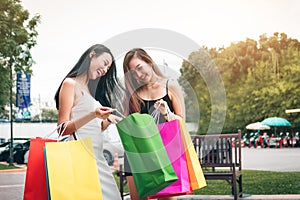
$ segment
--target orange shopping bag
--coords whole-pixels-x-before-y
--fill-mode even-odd
[[[185,150],[185,154],[187,163],[190,182],[192,190],[196,190],[204,187],[207,185],[206,182],[200,163],[193,144],[189,133],[185,123],[181,118],[179,121],[181,135]]]

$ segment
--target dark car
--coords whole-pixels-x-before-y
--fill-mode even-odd
[[[5,142],[1,144],[0,147],[0,161],[7,161],[4,159],[6,152],[6,150],[10,148],[9,147],[10,142]]]
[[[26,146],[26,150],[22,152],[21,151],[18,157],[19,158],[19,156],[23,157],[19,159],[22,160],[23,161],[22,164],[28,164],[29,149],[30,145],[30,139],[28,142],[28,149]],[[70,136],[64,136],[60,138],[59,141],[66,141],[68,140]],[[27,144],[26,145],[27,147]]]
[[[25,142],[14,142],[13,145],[13,160],[18,164],[24,164],[24,155],[29,149],[30,142],[29,140]],[[4,150],[1,150],[0,155],[0,161],[5,161],[9,162],[10,154],[10,142],[5,142],[7,143],[3,143],[0,147]]]

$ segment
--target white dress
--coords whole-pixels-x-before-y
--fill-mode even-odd
[[[98,118],[95,118],[88,123],[77,130],[75,134],[78,140],[84,138],[88,138],[88,137],[92,138],[92,141],[94,149],[95,157],[97,161],[98,168],[98,172],[101,186],[103,198],[105,200],[116,200],[121,199],[119,191],[114,178],[110,169],[103,155],[103,140],[101,128],[101,124],[102,120]],[[83,90],[83,96],[79,100],[77,104],[72,109],[71,115],[71,119],[76,119],[94,110],[101,104],[97,101],[89,94]],[[70,138],[72,141],[73,137]]]

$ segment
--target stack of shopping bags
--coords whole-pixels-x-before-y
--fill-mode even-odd
[[[91,138],[62,142],[57,140],[41,138],[34,138],[36,139],[31,139],[25,183],[24,194],[24,200],[56,200],[67,199],[71,200],[94,199],[102,199],[102,195],[96,161],[94,155]]]
[[[133,113],[125,118],[117,124],[118,131],[125,150],[137,190],[139,197],[160,198],[182,195],[191,193],[192,191],[206,186],[206,182],[196,153],[187,128],[184,121],[177,119],[160,124],[156,124],[154,119],[151,115],[145,114]]]

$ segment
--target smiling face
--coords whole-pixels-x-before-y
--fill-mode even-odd
[[[136,80],[143,83],[147,84],[148,83],[152,80],[153,76],[153,70],[151,66],[149,64],[137,57],[133,57],[129,63],[129,71]]]
[[[112,56],[108,53],[105,52],[98,56],[98,57],[92,54],[90,56],[92,57],[91,60],[89,72],[89,79],[94,80],[100,77],[105,75],[109,69],[112,63]]]

